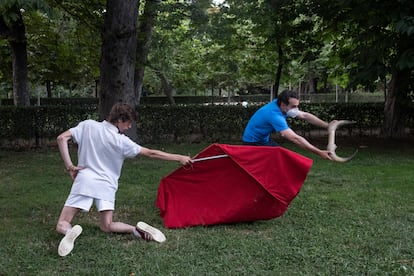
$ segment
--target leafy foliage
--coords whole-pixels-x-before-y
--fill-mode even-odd
[[[391,66],[397,57],[399,68],[411,68],[413,52],[409,48],[394,57],[396,41],[408,40],[414,30],[410,1],[398,1],[394,3],[358,2],[349,1],[341,2],[304,0],[300,1],[278,1],[274,0],[252,1],[228,1],[218,6],[205,1],[162,1],[156,23],[149,59],[152,69],[162,70],[179,94],[201,94],[206,90],[223,89],[236,92],[247,91],[256,86],[266,89],[275,81],[276,69],[278,65],[282,66],[281,86],[297,85],[313,78],[347,87],[357,87],[361,85],[374,89],[376,78],[385,78],[390,72]],[[78,2],[58,0],[44,1],[25,1],[19,2],[8,0],[1,7],[17,3],[30,7],[43,7],[24,14],[28,26],[29,58],[31,81],[39,84],[48,78],[57,83],[68,83],[71,90],[76,89],[74,82],[85,86],[100,75],[98,69],[105,2],[98,0],[91,0]],[[157,95],[160,90],[160,82],[152,70],[147,70],[145,80],[146,90]],[[2,76],[10,78],[10,73],[4,72]],[[348,76],[349,72],[353,76],[350,84]]]
[[[412,58],[412,50],[414,46],[410,41],[413,41],[411,29],[413,26],[412,16],[414,11],[414,5],[409,1],[378,2],[364,1],[355,1],[335,2],[329,1],[329,3],[323,3],[321,7],[325,6],[330,8],[321,11],[326,22],[330,25],[337,27],[333,30],[333,34],[337,33],[338,38],[352,43],[340,43],[340,40],[336,39],[339,52],[341,57],[346,64],[350,65],[350,75],[351,77],[349,86],[354,88],[361,84],[374,90],[374,81],[379,78],[383,79],[388,75],[392,73],[392,69],[399,63],[400,68],[410,68],[414,67],[414,63],[411,62]]]

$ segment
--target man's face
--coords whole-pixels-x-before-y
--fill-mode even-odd
[[[283,103],[281,105],[281,110],[285,115],[290,109],[294,108],[298,108],[299,104],[299,100],[295,98],[289,98],[289,104],[287,105]]]
[[[132,127],[132,122],[130,121],[123,122],[120,120],[118,120],[117,127],[120,133],[123,133]]]

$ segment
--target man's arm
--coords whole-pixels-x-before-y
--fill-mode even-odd
[[[303,137],[297,134],[291,129],[290,128],[288,129],[280,132],[281,135],[293,143],[306,150],[310,152],[318,155],[322,158],[327,160],[331,160],[331,158],[329,154],[330,152],[325,150],[321,150],[310,143]]]
[[[170,161],[176,161],[180,162],[183,165],[188,165],[192,163],[191,157],[183,155],[177,154],[173,154],[165,152],[158,150],[149,149],[144,147],[141,147],[140,155],[142,155],[148,157],[153,158]]]
[[[329,125],[329,123],[324,121],[320,119],[316,116],[308,112],[300,111],[296,118],[299,118],[305,120],[310,123],[316,126],[327,129]]]

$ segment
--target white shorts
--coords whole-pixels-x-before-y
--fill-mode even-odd
[[[97,209],[99,211],[114,210],[115,204],[114,202],[98,199],[82,195],[70,194],[67,199],[64,206],[67,206],[81,209],[82,210],[88,212],[90,209],[94,201]]]

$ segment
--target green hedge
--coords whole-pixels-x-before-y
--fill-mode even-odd
[[[338,102],[343,103],[347,102],[352,103],[361,103],[384,102],[384,95],[377,93],[339,93],[337,100],[335,93],[323,93],[317,94],[314,93],[310,94],[301,94],[300,97],[302,103],[306,102],[313,103],[333,103]],[[252,95],[244,95],[232,96],[231,98],[219,96],[174,96],[174,100],[177,105],[199,104],[214,103],[227,103],[228,101],[241,103],[243,101],[258,103],[264,103],[269,101],[270,97],[269,95],[262,94]],[[83,106],[88,105],[97,105],[99,100],[98,98],[88,98],[70,97],[68,98],[32,98],[30,101],[32,105],[79,105]],[[168,98],[161,94],[160,96],[149,96],[140,98],[140,104],[145,105],[169,105]],[[0,105],[13,105],[13,99],[0,99]]]
[[[159,143],[167,141],[180,142],[192,142],[205,141],[212,142],[223,141],[240,140],[241,133],[246,123],[256,108],[243,108],[240,106],[205,106],[191,105],[189,106],[139,106],[137,109],[139,118],[137,124],[139,140],[146,143]]]
[[[55,105],[87,106],[98,105],[99,99],[97,98],[79,98],[40,98],[38,99],[34,98],[30,99],[30,104],[33,105],[48,105],[46,106]],[[174,100],[177,105],[199,104],[212,103],[225,103],[229,101],[228,97],[224,97],[216,96],[213,97],[209,96],[175,96]],[[163,96],[151,96],[147,97],[140,97],[140,104],[145,105],[169,105],[168,97]],[[244,96],[232,96],[231,99],[232,102],[240,102],[244,101],[255,102],[266,102],[270,99],[268,95],[248,95]],[[13,99],[0,99],[0,106],[7,106],[14,105]]]
[[[223,142],[240,141],[243,130],[248,120],[260,106],[251,106],[244,108],[240,105],[195,105],[179,106],[157,105],[141,105],[137,107],[138,117],[137,127],[139,143],[160,143],[173,142],[178,143],[207,142]],[[89,118],[97,119],[97,104],[79,106],[69,105],[17,107],[11,106],[0,106],[0,147],[23,147],[42,146],[55,141],[57,135],[68,128],[75,126],[78,122]],[[356,135],[364,135],[368,130],[381,128],[383,120],[383,103],[363,103],[343,104],[321,103],[317,104],[301,103],[302,110],[311,112],[323,119],[329,121],[333,119],[345,119],[358,121],[352,128],[352,132]],[[301,120],[288,120],[294,130],[309,134],[315,127]],[[414,108],[411,108],[407,114],[407,127],[414,128]]]
[[[26,107],[2,106],[0,109],[0,147],[25,147],[38,146],[48,144],[51,140],[55,140],[58,134],[72,126],[76,125],[80,121],[89,118],[97,119],[96,112],[96,108],[88,108],[76,106],[44,106],[38,107],[34,106]]]

